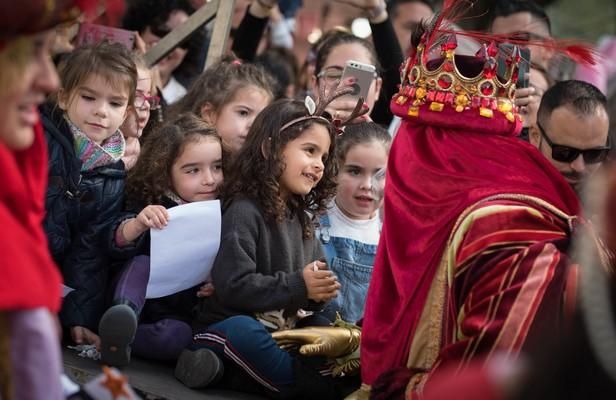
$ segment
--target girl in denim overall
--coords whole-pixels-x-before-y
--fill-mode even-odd
[[[380,233],[381,223],[378,211],[382,204],[385,170],[391,139],[386,130],[371,121],[349,125],[337,140],[338,156],[340,168],[338,177],[337,194],[328,211],[320,217],[320,225],[317,236],[322,242],[327,264],[337,276],[341,286],[340,294],[331,301],[323,311],[323,315],[333,320],[338,312],[345,321],[355,322],[363,316],[364,306]]]

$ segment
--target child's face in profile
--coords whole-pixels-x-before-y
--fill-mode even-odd
[[[128,99],[129,97],[128,88],[121,88],[110,83],[100,75],[93,74],[86,78],[72,93],[62,93],[59,97],[59,107],[66,111],[68,117],[86,136],[99,145],[114,134],[122,124],[127,114]]]
[[[8,85],[0,89],[0,141],[11,150],[22,150],[28,148],[34,140],[34,127],[39,121],[38,107],[45,99],[46,94],[53,92],[58,88],[59,80],[54,66],[49,56],[50,50],[54,37],[52,32],[44,32],[31,37],[29,60],[24,65],[18,66],[14,64],[14,60],[10,59],[10,50],[4,49],[7,53],[0,55],[0,58],[8,57],[2,60],[2,73],[6,76],[15,76]],[[6,46],[16,45],[10,43]],[[11,67],[14,71],[8,71]]]
[[[271,98],[267,92],[253,85],[239,88],[234,96],[229,103],[223,105],[218,111],[213,110],[208,102],[202,110],[202,118],[214,126],[221,137],[227,149],[233,153],[237,153],[243,145],[252,124],[257,115],[270,103]]]
[[[187,202],[191,202],[217,199],[219,187],[223,181],[222,158],[222,149],[219,141],[214,138],[209,137],[205,137],[196,141],[192,141],[185,144],[184,148],[173,164],[171,170],[172,187],[176,194],[182,199]]]
[[[150,104],[144,100],[152,95],[151,91],[152,87],[152,82],[151,71],[147,69],[138,68],[138,77],[134,107],[128,110],[128,114],[124,122],[120,128],[125,137],[133,137],[137,138],[141,137],[144,129],[150,117]]]
[[[375,179],[375,175],[386,167],[387,159],[387,151],[383,144],[376,141],[360,143],[350,147],[345,156],[344,163],[341,167],[338,177],[338,183],[335,201],[339,208],[349,217],[353,219],[369,219],[374,217],[382,202],[380,194],[382,188],[376,188],[375,186],[384,184],[383,179]]]
[[[322,178],[331,142],[329,131],[324,125],[318,123],[314,123],[303,131],[300,136],[288,142],[285,146],[282,153],[283,160],[285,164],[285,168],[280,179],[280,190],[283,197],[294,194],[297,195],[307,195],[318,183]]]

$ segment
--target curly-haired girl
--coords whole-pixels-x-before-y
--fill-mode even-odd
[[[176,367],[176,377],[189,387],[204,387],[220,377],[222,369],[240,369],[251,377],[267,395],[296,398],[300,390],[314,394],[333,385],[330,381],[322,379],[316,370],[306,366],[288,352],[280,349],[273,340],[270,331],[294,327],[306,310],[317,310],[337,295],[340,285],[321,259],[323,255],[319,242],[313,235],[313,222],[308,214],[322,212],[334,194],[336,167],[334,129],[326,118],[308,113],[305,103],[292,100],[278,100],[264,109],[253,123],[246,142],[233,162],[223,190],[224,208],[221,245],[211,273],[216,294],[200,301],[196,323],[207,327],[206,333],[199,334],[193,349],[183,351]]]
[[[221,140],[214,129],[192,114],[185,114],[166,124],[147,138],[144,144],[143,152],[129,175],[127,185],[127,202],[129,209],[139,212],[134,218],[121,217],[115,225],[115,242],[119,255],[126,258],[134,257],[121,271],[113,296],[114,305],[108,309],[101,319],[99,330],[101,337],[101,354],[104,362],[117,366],[126,365],[130,360],[131,341],[133,351],[140,356],[173,361],[192,340],[192,331],[189,323],[191,309],[195,305],[197,296],[211,295],[213,288],[209,283],[199,288],[191,288],[166,297],[144,301],[149,277],[149,229],[164,229],[169,219],[167,209],[181,204],[218,198],[218,189],[223,180]]]

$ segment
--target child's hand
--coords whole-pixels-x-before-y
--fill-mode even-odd
[[[145,232],[148,228],[163,229],[167,225],[169,218],[168,210],[164,207],[159,205],[150,205],[145,208],[137,215],[136,220],[144,229]]]
[[[303,276],[307,289],[309,299],[319,302],[329,301],[337,296],[338,290],[341,286],[332,271],[327,270],[327,264],[322,261],[314,261],[305,266],[303,270]]]
[[[197,297],[208,297],[214,294],[214,285],[211,283],[206,283],[200,287],[197,293]]]
[[[70,330],[72,340],[78,345],[83,344],[95,345],[97,350],[100,350],[100,337],[91,331],[87,328],[79,326],[72,326]]]
[[[130,243],[135,240],[150,228],[163,229],[169,221],[169,215],[165,207],[158,205],[150,205],[145,208],[134,218],[129,219],[118,227],[121,231],[121,235],[126,242]]]

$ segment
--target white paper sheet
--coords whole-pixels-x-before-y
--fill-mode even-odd
[[[221,209],[219,200],[195,202],[170,208],[168,225],[163,230],[151,229],[150,276],[146,293],[146,298],[156,298],[170,295],[189,288],[203,282],[208,278],[220,244],[221,228]]]

